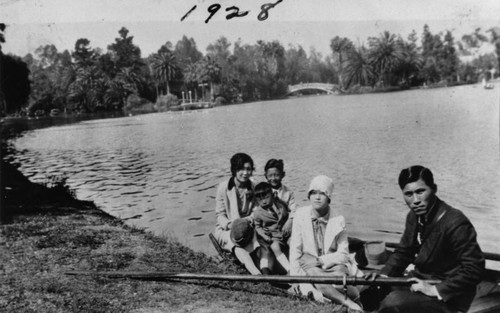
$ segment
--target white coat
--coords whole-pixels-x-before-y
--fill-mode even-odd
[[[336,264],[348,264],[349,258],[348,238],[345,226],[345,221],[344,217],[330,207],[330,213],[324,236],[324,240],[325,254],[321,256],[318,255],[312,223],[312,206],[305,206],[297,210],[294,218],[290,246],[290,275],[305,275],[305,273],[301,268],[299,262],[300,257],[305,253],[318,257],[322,262],[325,270]]]
[[[313,209],[310,205],[297,209],[293,223],[290,245],[290,275],[299,276],[306,276],[305,272],[301,267],[299,261],[304,252],[317,257],[323,262],[322,269],[327,270],[333,266],[339,264],[345,264],[348,270],[351,275],[361,276],[362,272],[358,270],[356,263],[353,256],[349,254],[348,236],[346,230],[344,217],[335,210],[330,208],[328,221],[324,235],[324,240],[325,254],[320,256],[318,255],[312,221],[312,211]],[[325,300],[321,293],[310,284],[299,284],[300,294],[307,295],[310,291],[317,301],[324,302]]]

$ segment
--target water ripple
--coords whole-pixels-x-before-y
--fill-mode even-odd
[[[496,96],[481,89],[464,86],[430,91],[415,90],[397,93],[340,97],[331,96],[294,99],[215,108],[206,113],[194,112],[187,114],[149,114],[143,116],[91,121],[29,132],[12,142],[17,152],[7,160],[20,165],[20,170],[34,182],[45,182],[53,176],[68,177],[67,182],[80,199],[91,200],[108,212],[160,234],[168,233],[185,240],[197,250],[214,253],[205,235],[214,229],[215,194],[218,183],[230,176],[229,159],[235,152],[248,152],[255,161],[254,181],[262,181],[264,164],[270,158],[284,159],[286,174],[284,183],[293,189],[299,206],[306,205],[308,185],[312,177],[319,174],[329,175],[335,182],[333,204],[346,217],[349,232],[362,238],[378,238],[397,242],[408,210],[404,204],[397,183],[399,170],[413,164],[423,164],[433,169],[441,197],[451,205],[464,211],[477,228],[480,242],[485,251],[499,252],[496,246],[500,223],[500,189],[498,143],[499,108]],[[196,227],[186,227],[187,221],[196,222]]]

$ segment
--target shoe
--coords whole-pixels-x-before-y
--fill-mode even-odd
[[[270,269],[266,267],[265,267],[261,269],[261,273],[264,275],[270,275],[272,274]]]
[[[302,293],[300,292],[300,288],[298,284],[292,284],[288,290],[287,288],[287,293],[291,295],[300,296],[302,296]]]

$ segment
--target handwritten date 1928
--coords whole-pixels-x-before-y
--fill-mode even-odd
[[[278,0],[273,3],[267,3],[260,6],[261,10],[257,16],[258,21],[265,21],[269,16],[269,10],[273,8],[284,0]],[[240,11],[240,8],[235,6],[232,6],[225,8],[225,11],[229,13],[226,16],[226,20],[229,20],[235,18],[243,17],[249,14],[250,11]],[[206,19],[204,23],[208,23],[210,20],[222,7],[219,3],[214,3],[207,8],[209,15]],[[192,12],[196,10],[197,6],[198,5],[194,5],[181,19],[183,22]]]

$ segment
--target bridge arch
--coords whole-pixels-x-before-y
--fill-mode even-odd
[[[320,83],[301,83],[299,84],[293,85],[289,85],[288,88],[288,92],[289,94],[300,91],[305,90],[319,90],[324,91],[328,94],[332,94],[336,92],[338,89],[338,85],[334,84]]]

